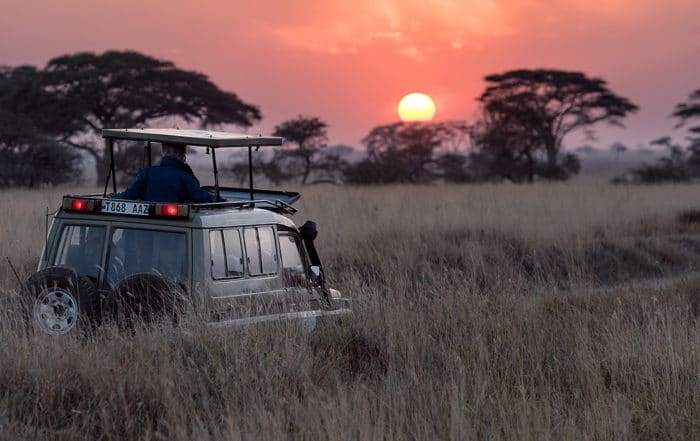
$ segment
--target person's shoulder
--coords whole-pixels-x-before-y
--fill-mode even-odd
[[[153,167],[145,167],[140,170],[136,176],[136,177],[133,182],[133,184],[139,184],[145,179],[146,179],[149,174],[150,170]]]

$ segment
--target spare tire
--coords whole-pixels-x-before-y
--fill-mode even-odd
[[[123,279],[114,287],[114,301],[117,324],[121,327],[133,328],[134,320],[140,320],[148,324],[163,320],[170,320],[177,323],[178,318],[184,311],[187,303],[184,289],[178,284],[155,273],[137,273]]]
[[[31,324],[31,329],[38,329],[44,333],[52,335],[59,335],[66,334],[76,329],[83,332],[92,330],[99,321],[100,311],[100,301],[95,284],[86,276],[80,276],[73,268],[57,267],[51,267],[40,271],[31,276],[23,286],[19,296],[23,304],[25,315]]]

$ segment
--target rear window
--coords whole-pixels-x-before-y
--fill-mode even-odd
[[[130,275],[143,272],[155,272],[170,280],[174,280],[182,283],[186,282],[186,272],[187,258],[185,233],[178,232],[115,228],[110,239],[108,254],[108,281],[113,284]]]
[[[63,228],[59,242],[58,250],[54,259],[53,265],[58,266],[62,266],[74,268],[79,274],[88,276],[94,279],[98,278],[101,262],[105,233],[105,227],[97,226],[75,225],[68,225]]]

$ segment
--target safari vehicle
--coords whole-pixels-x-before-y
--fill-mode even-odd
[[[203,188],[226,201],[200,204],[165,203],[111,199],[107,195],[107,183],[102,195],[67,195],[53,219],[36,273],[25,283],[22,294],[27,312],[36,328],[48,334],[61,335],[81,328],[89,329],[111,317],[132,320],[136,317],[149,321],[159,316],[173,317],[186,306],[200,312],[211,326],[229,326],[281,320],[300,319],[314,326],[317,319],[349,314],[348,302],[339,292],[326,286],[323,269],[314,244],[316,225],[309,220],[299,229],[289,217],[297,211],[292,204],[300,198],[299,193],[253,189],[252,158],[254,148],[281,145],[281,137],[259,137],[221,132],[169,129],[115,129],[102,131],[112,158],[115,140],[143,141],[149,157],[152,142],[180,143],[211,150],[215,185]],[[250,183],[249,189],[219,188],[215,152],[221,148],[248,148]],[[117,191],[113,160],[109,170],[113,189]]]

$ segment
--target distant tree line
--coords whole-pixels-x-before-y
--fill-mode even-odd
[[[580,171],[578,156],[563,151],[564,137],[577,130],[590,130],[595,124],[603,122],[621,126],[621,119],[639,109],[627,99],[610,92],[604,80],[587,77],[584,73],[553,70],[518,70],[485,77],[489,86],[478,99],[481,103],[482,115],[474,124],[463,121],[448,121],[413,123],[394,123],[373,128],[362,141],[365,148],[363,160],[351,162],[336,154],[325,153],[327,125],[319,118],[299,116],[276,127],[273,134],[287,139],[287,148],[279,151],[268,161],[258,160],[255,170],[273,182],[295,180],[303,184],[319,180],[360,184],[425,183],[438,179],[453,182],[472,182],[492,180],[508,180],[514,182],[532,182],[536,179],[565,180]],[[243,181],[247,170],[246,162],[240,161],[230,165],[229,169]],[[450,148],[460,139],[469,139],[469,147],[458,151]]]
[[[398,122],[375,127],[361,140],[365,150],[348,156],[349,148],[329,147],[326,122],[315,116],[299,116],[276,125],[273,134],[285,138],[284,146],[266,155],[255,155],[254,170],[272,183],[295,182],[305,184],[324,182],[363,184],[424,183],[439,180],[450,182],[564,180],[580,172],[579,158],[564,149],[564,139],[577,130],[590,134],[597,124],[621,125],[625,117],[639,109],[633,103],[611,91],[604,80],[578,72],[538,69],[510,71],[485,77],[487,87],[478,98],[481,113],[475,121]],[[178,69],[173,63],[134,52],[109,51],[102,54],[81,53],[54,58],[42,69],[26,66],[0,68],[0,186],[31,186],[54,185],[76,179],[87,156],[95,165],[98,184],[107,178],[108,158],[99,135],[102,128],[150,126],[169,118],[204,127],[231,125],[246,129],[262,118],[259,107],[242,101],[236,94],[221,90],[202,73]],[[135,175],[145,162],[143,145],[123,143],[115,153],[123,180]],[[672,150],[663,167],[675,172],[680,167],[692,174],[698,142],[688,147]],[[700,91],[694,92],[688,102],[679,104],[673,113],[684,124],[697,118]],[[248,179],[247,157],[224,165],[221,169],[241,181]],[[691,127],[692,134],[700,135],[700,127]]]
[[[677,104],[672,114],[678,121],[676,127],[687,127],[688,133],[684,140],[685,144],[676,143],[667,135],[651,142],[651,145],[664,147],[667,153],[653,164],[646,164],[631,170],[627,174],[612,179],[616,183],[624,183],[635,182],[644,183],[681,182],[700,178],[700,89],[691,93],[687,101]]]

